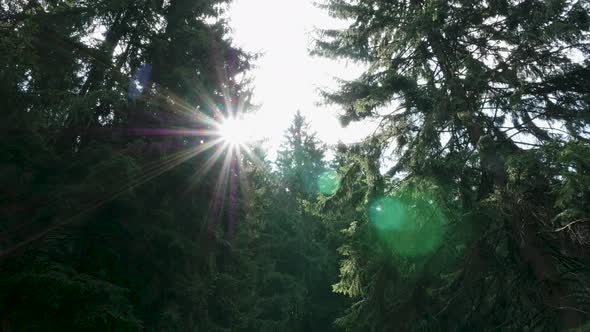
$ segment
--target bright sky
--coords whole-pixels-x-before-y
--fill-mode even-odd
[[[332,88],[336,86],[334,78],[352,79],[361,73],[362,68],[359,64],[338,62],[309,55],[314,28],[328,28],[343,27],[342,23],[328,16],[325,11],[314,6],[312,0],[234,0],[228,13],[233,32],[232,37],[237,45],[250,52],[263,52],[263,56],[255,63],[256,67],[251,74],[254,79],[254,101],[262,107],[250,120],[256,124],[256,138],[268,138],[269,157],[273,158],[277,147],[283,139],[284,132],[290,124],[296,111],[300,110],[310,123],[312,128],[325,143],[334,144],[340,140],[346,143],[357,142],[371,132],[375,125],[354,123],[346,128],[341,128],[337,116],[338,108],[334,106],[317,106],[321,100],[317,88]]]

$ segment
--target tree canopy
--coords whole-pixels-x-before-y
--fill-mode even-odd
[[[326,0],[318,6],[347,25],[344,29],[318,30],[311,53],[334,60],[346,60],[366,69],[359,77],[322,92],[323,99],[338,108],[342,125],[370,120],[379,122],[375,132],[359,143],[327,145],[300,111],[293,118],[274,161],[269,159],[261,143],[224,138],[223,124],[234,120],[231,130],[240,130],[240,116],[255,109],[251,80],[255,57],[234,44],[226,15],[229,0],[44,0],[0,0],[0,264],[0,331],[34,331],[559,331],[587,329],[590,315],[590,6],[587,1],[563,0]]]
[[[370,118],[380,119],[379,131],[361,147],[346,149],[351,163],[344,172],[349,189],[364,188],[365,196],[351,196],[343,191],[340,203],[369,207],[350,221],[349,242],[342,249],[345,259],[338,290],[362,300],[341,320],[349,330],[424,329],[461,330],[466,329],[559,329],[578,326],[587,319],[588,279],[580,272],[588,262],[586,251],[587,218],[562,204],[563,198],[573,195],[585,200],[587,182],[579,176],[588,172],[587,164],[556,164],[551,161],[580,158],[588,152],[589,91],[589,4],[576,1],[351,1],[333,0],[324,4],[333,16],[350,21],[347,29],[321,31],[315,53],[367,63],[368,68],[357,80],[342,82],[338,91],[325,91],[327,100],[343,107],[342,123]],[[385,174],[379,173],[381,155],[393,148],[396,158]],[[375,317],[369,322],[359,317]]]

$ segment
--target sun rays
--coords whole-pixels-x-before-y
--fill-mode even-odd
[[[192,126],[205,129],[183,128],[143,128],[109,129],[113,131],[123,131],[128,135],[154,138],[156,142],[144,147],[140,154],[149,155],[156,150],[156,157],[146,158],[146,162],[140,166],[140,171],[94,200],[87,203],[83,207],[43,230],[0,252],[0,259],[6,257],[33,242],[44,238],[52,232],[64,226],[78,221],[86,215],[138,187],[183,164],[200,156],[195,165],[194,174],[186,179],[186,188],[180,190],[186,192],[199,185],[204,179],[215,178],[209,208],[208,228],[211,229],[219,225],[223,216],[227,216],[227,230],[230,236],[235,228],[235,217],[237,212],[239,192],[243,195],[247,193],[248,183],[243,169],[245,160],[258,165],[262,164],[249,147],[250,134],[253,130],[250,123],[235,115],[225,117],[220,109],[213,108],[214,117],[209,116],[199,108],[191,108],[185,103],[174,98],[175,111],[184,117],[184,121],[193,121]],[[162,142],[171,142],[180,138],[194,138],[177,140],[181,144],[171,144],[166,148],[157,147]],[[118,153],[134,155],[138,153],[129,147]],[[229,113],[240,114],[245,110],[240,109]],[[214,103],[206,103],[212,107]]]
[[[249,136],[251,131],[246,121],[233,116],[224,119],[219,126],[219,134],[224,141],[229,145],[236,146],[244,146],[247,141],[249,140]]]
[[[128,97],[134,106],[138,100],[159,106],[149,111],[162,112],[162,118],[174,120],[160,127],[145,127],[133,121],[128,121],[128,126],[119,128],[108,126],[86,129],[94,134],[99,135],[132,138],[115,153],[133,158],[138,164],[138,171],[122,179],[111,187],[80,205],[79,209],[70,211],[56,222],[33,234],[12,246],[0,251],[0,260],[32,243],[45,238],[53,232],[67,225],[83,220],[87,215],[135,189],[186,163],[194,167],[193,174],[186,176],[184,188],[178,188],[180,193],[187,193],[203,183],[207,190],[211,190],[208,223],[209,228],[219,225],[222,217],[227,216],[227,230],[231,234],[234,229],[239,195],[247,196],[248,186],[246,174],[243,170],[245,162],[259,165],[263,163],[251,152],[250,145],[254,130],[252,122],[244,120],[243,114],[247,112],[250,104],[250,91],[237,90],[221,62],[216,67],[221,91],[213,91],[197,80],[191,85],[194,93],[191,98],[185,99],[155,82],[150,82],[150,70],[144,70],[141,87],[134,86]],[[130,77],[119,72],[116,78],[122,86],[129,84]],[[34,221],[22,220],[18,225],[24,228]],[[139,107],[131,110],[132,114],[146,111]],[[42,203],[51,206],[57,198]],[[148,82],[152,84],[149,89],[142,86]],[[215,58],[222,59],[220,54]],[[132,80],[137,79],[133,74]]]
[[[242,196],[247,199],[248,183],[244,166],[246,162],[257,165],[262,165],[262,161],[249,148],[254,139],[255,123],[243,117],[245,102],[241,99],[237,104],[238,110],[223,111],[215,106],[211,98],[202,98],[212,111],[213,116],[208,115],[200,109],[190,109],[186,103],[174,99],[174,104],[177,112],[182,113],[186,119],[191,119],[196,127],[206,129],[184,129],[180,128],[170,129],[165,128],[134,130],[134,134],[145,136],[155,136],[168,135],[174,137],[197,137],[188,146],[181,151],[170,154],[165,154],[161,160],[152,165],[147,166],[145,175],[138,177],[137,181],[132,181],[134,186],[144,183],[190,160],[198,157],[193,175],[187,178],[185,193],[202,184],[203,180],[213,179],[211,199],[209,206],[207,227],[209,231],[214,231],[226,217],[226,230],[231,238],[236,226],[236,217],[239,207],[238,198]],[[225,107],[231,107],[232,103],[227,101]]]

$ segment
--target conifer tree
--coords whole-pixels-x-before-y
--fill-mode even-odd
[[[247,289],[237,277],[242,265],[232,263],[233,251],[227,236],[230,204],[235,216],[240,217],[243,203],[229,204],[218,182],[219,173],[205,174],[205,169],[221,170],[219,163],[209,166],[215,151],[201,152],[213,139],[201,134],[211,123],[202,119],[220,113],[228,114],[247,105],[247,90],[236,78],[247,69],[249,56],[230,44],[226,23],[220,18],[227,1],[103,1],[4,1],[0,10],[0,95],[3,100],[0,169],[1,179],[0,202],[0,318],[4,330],[67,331],[154,331],[227,330],[239,325],[248,296],[241,300],[238,290]],[[219,150],[222,161],[227,151]]]
[[[588,319],[588,214],[573,202],[564,204],[565,197],[586,197],[585,182],[578,175],[588,173],[589,59],[590,9],[585,1],[364,1],[332,0],[323,5],[332,15],[350,22],[347,29],[321,31],[315,54],[363,62],[369,67],[358,79],[342,83],[338,90],[324,93],[327,100],[343,107],[342,123],[370,118],[382,120],[376,134],[361,145],[343,151],[350,164],[341,173],[343,189],[332,201],[332,207],[355,207],[347,232],[348,242],[341,250],[345,257],[337,290],[360,300],[340,322],[350,330],[473,330],[477,329],[554,330],[578,326]],[[384,174],[379,171],[381,156],[392,147],[396,152],[395,164]]]
[[[268,163],[263,170],[259,168],[251,174],[251,187],[252,205],[246,222],[255,235],[250,236],[248,247],[256,257],[250,261],[256,272],[251,283],[257,298],[249,315],[248,326],[254,331],[331,331],[335,329],[333,322],[341,313],[345,300],[342,296],[332,293],[331,284],[336,281],[337,261],[334,243],[330,242],[326,226],[313,212],[317,199],[318,191],[314,189],[317,179],[324,167],[323,156],[324,152],[323,145],[310,130],[303,116],[299,112],[295,115],[292,125],[285,133],[285,142],[282,146],[276,161],[277,168],[273,173]]]
[[[286,189],[294,193],[294,195],[303,198],[308,198],[313,196],[317,191],[317,180],[319,176],[324,169],[324,160],[325,148],[316,136],[316,133],[312,132],[305,118],[298,110],[294,117],[292,124],[287,130],[284,136],[285,140],[279,150],[276,164],[278,169],[278,174],[284,183]]]

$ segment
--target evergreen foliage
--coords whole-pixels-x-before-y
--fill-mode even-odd
[[[321,31],[316,47],[315,54],[367,63],[368,69],[356,80],[342,82],[338,91],[325,91],[326,100],[343,107],[342,123],[369,118],[381,119],[377,133],[360,146],[341,149],[342,187],[337,196],[325,203],[328,210],[345,209],[347,242],[342,247],[341,280],[334,289],[358,300],[338,322],[348,331],[423,330],[557,330],[579,326],[588,319],[588,230],[587,193],[584,175],[588,172],[589,66],[589,41],[590,19],[588,3],[579,1],[366,1],[329,0],[323,5],[332,15],[350,22],[347,29]],[[379,172],[384,151],[394,150],[396,160],[385,173]],[[438,237],[444,228],[444,239],[432,243],[433,233]]]
[[[317,181],[321,173],[324,169],[324,152],[325,148],[317,138],[315,133],[311,132],[309,125],[301,113],[297,110],[292,124],[287,130],[285,134],[285,139],[278,153],[276,165],[277,165],[278,175],[281,179],[287,190],[291,191],[296,195],[307,193],[306,197],[310,197],[318,191]]]
[[[332,322],[342,313],[347,299],[331,292],[331,285],[336,282],[338,258],[336,252],[337,243],[328,230],[328,226],[317,216],[318,179],[325,166],[324,155],[325,149],[312,132],[301,113],[297,112],[290,127],[285,133],[285,138],[277,157],[275,172],[266,171],[267,181],[263,186],[252,180],[261,196],[255,196],[255,209],[260,225],[257,246],[259,270],[265,272],[260,275],[264,279],[258,292],[260,304],[255,305],[268,322],[253,330],[262,331],[332,331],[335,327]]]
[[[214,116],[216,108],[226,113],[247,103],[248,87],[237,79],[248,67],[249,56],[231,45],[225,22],[219,19],[226,1],[104,1],[2,1],[0,28],[2,122],[1,159],[1,230],[0,313],[3,331],[223,331],[234,330],[248,306],[247,288],[237,273],[243,265],[233,264],[231,222],[227,207],[217,205],[217,173],[204,174],[211,154],[197,152],[196,147],[210,144],[211,138],[197,134],[208,127],[202,115]],[[240,216],[243,204],[238,200],[232,208]]]
[[[326,100],[342,108],[342,124],[372,118],[380,121],[375,133],[359,144],[337,145],[334,160],[326,161],[327,149],[298,111],[274,162],[267,159],[259,143],[220,142],[215,122],[250,109],[249,69],[253,57],[233,45],[224,16],[229,0],[13,0],[0,2],[0,329],[4,331],[473,331],[586,331],[590,316],[590,6],[587,1],[541,0],[326,0],[321,6],[331,14],[350,23],[347,29],[321,31],[313,53],[335,59],[344,59],[366,64],[368,69],[354,81],[342,81],[338,90],[323,92]]]

